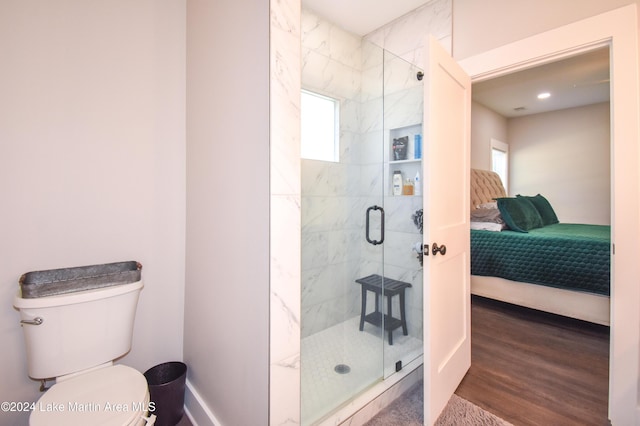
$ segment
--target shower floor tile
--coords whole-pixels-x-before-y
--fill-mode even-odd
[[[369,324],[365,324],[364,330],[359,332],[359,317],[355,317],[344,322],[305,338],[301,342],[301,357],[302,425],[310,425],[380,380],[381,376],[387,377],[395,372],[396,361],[402,360],[404,365],[422,354],[423,346],[422,341],[410,336],[404,336],[400,330],[394,332],[394,344],[390,346],[378,328]],[[337,372],[335,368],[340,365],[347,365],[351,371],[344,374]]]

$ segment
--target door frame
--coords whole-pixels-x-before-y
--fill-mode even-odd
[[[613,424],[636,424],[640,416],[638,405],[638,380],[640,352],[640,285],[638,281],[640,266],[636,258],[640,250],[640,202],[638,128],[639,101],[637,22],[637,9],[635,3],[627,6],[570,24],[478,54],[460,61],[461,66],[468,72],[474,82],[482,81],[571,56],[604,46],[610,46],[611,104],[611,182],[612,206],[611,331],[609,377],[609,417]]]

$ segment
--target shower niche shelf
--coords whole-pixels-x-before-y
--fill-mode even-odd
[[[421,153],[420,158],[415,158],[416,154],[415,145],[415,135],[422,135],[422,123],[389,129],[388,136],[388,169],[386,174],[388,179],[388,194],[393,197],[393,173],[398,170],[402,173],[403,183],[407,179],[414,180],[417,173],[420,172],[420,191],[424,190],[422,183],[422,157],[424,153],[424,139],[422,139]],[[406,138],[407,142],[406,159],[394,160],[394,151],[393,147],[394,139],[399,139]],[[410,197],[413,195],[401,195],[400,197]]]

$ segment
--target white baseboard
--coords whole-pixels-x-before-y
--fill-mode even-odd
[[[193,418],[193,417],[189,410],[185,407],[184,410],[184,414],[190,421],[192,425],[196,426],[197,424]]]
[[[390,378],[374,386],[357,397],[349,403],[320,423],[324,426],[342,424],[350,426],[358,426],[364,424],[403,393],[421,380],[423,376],[422,357],[408,364],[401,372],[396,373]],[[189,418],[193,426],[222,426],[222,424],[204,402],[202,398],[187,378],[185,393],[185,413]]]
[[[185,397],[185,412],[194,426],[222,426],[222,423],[217,419],[215,415],[204,402],[202,398],[187,378],[186,382]]]

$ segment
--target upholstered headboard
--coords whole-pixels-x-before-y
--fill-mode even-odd
[[[506,192],[499,176],[497,173],[490,171],[475,169],[471,169],[470,182],[471,194],[471,208],[473,209],[481,204],[493,201],[494,198],[503,197],[507,196]]]

